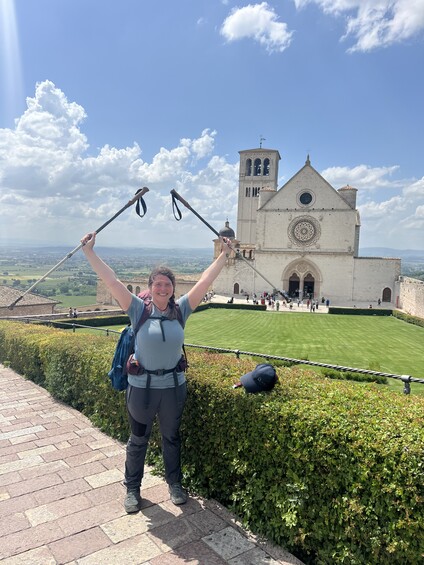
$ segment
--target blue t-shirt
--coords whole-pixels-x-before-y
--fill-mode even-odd
[[[184,331],[178,319],[161,321],[165,338],[165,342],[163,338],[160,320],[154,318],[163,316],[163,313],[156,309],[152,302],[152,314],[137,332],[134,357],[145,368],[152,371],[163,369],[174,369],[182,355],[182,346],[184,342]],[[131,303],[127,313],[134,328],[141,317],[144,307],[144,301],[133,294]],[[150,387],[158,389],[175,387],[173,372],[162,375],[151,375]],[[188,299],[188,295],[186,294],[176,301],[179,305],[184,323],[192,312]],[[129,384],[136,387],[146,388],[147,374],[138,376],[128,375]],[[177,376],[179,385],[185,382],[184,372],[179,372]]]

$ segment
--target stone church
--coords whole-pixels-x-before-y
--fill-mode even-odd
[[[359,256],[360,227],[360,216],[356,207],[357,189],[348,185],[338,189],[333,188],[313,167],[308,156],[304,166],[287,182],[279,189],[277,184],[280,156],[278,150],[260,148],[240,151],[237,230],[236,235],[227,222],[219,234],[233,238],[233,245],[236,250],[228,259],[226,265],[214,284],[214,291],[221,294],[236,295],[271,292],[275,289],[284,291],[296,299],[313,298],[321,300],[323,296],[333,305],[354,305],[375,304],[379,300],[387,305],[397,306],[399,294],[399,279],[401,272],[401,260],[396,258],[364,257]],[[219,253],[219,239],[214,241],[214,257]]]

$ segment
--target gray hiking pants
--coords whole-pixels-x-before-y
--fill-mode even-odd
[[[162,447],[165,469],[165,479],[168,484],[173,484],[181,481],[182,477],[180,458],[181,444],[179,429],[187,394],[186,383],[175,388],[159,389],[149,389],[148,394],[148,404],[146,408],[146,389],[128,385],[126,393],[127,407],[131,431],[126,450],[125,475],[124,484],[128,490],[140,489],[144,471],[145,458],[149,440],[155,416],[158,415],[159,422],[162,439]]]

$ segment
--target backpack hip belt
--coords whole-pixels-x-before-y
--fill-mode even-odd
[[[183,372],[187,367],[187,363],[183,354],[175,367],[168,369],[149,370],[143,367],[134,357],[134,355],[131,355],[127,363],[127,374],[134,376],[140,376],[144,374],[151,375],[162,376],[166,374],[177,372]]]

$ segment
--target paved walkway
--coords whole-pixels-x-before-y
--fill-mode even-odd
[[[199,565],[302,565],[300,561],[283,550],[255,537],[241,528],[236,519],[220,505],[214,501],[192,497],[186,505],[177,508],[170,502],[167,486],[164,481],[148,472],[144,479],[142,511],[134,515],[126,515],[122,505],[125,492],[122,483],[125,452],[125,446],[100,432],[80,413],[56,401],[43,389],[0,364],[0,564],[5,565],[176,565],[180,564]]]

